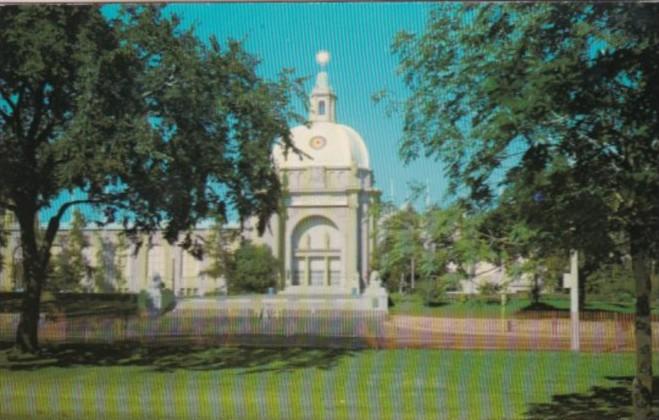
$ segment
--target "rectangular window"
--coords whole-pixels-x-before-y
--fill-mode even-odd
[[[329,286],[339,286],[341,281],[340,260],[339,258],[330,258],[329,263]]]
[[[305,262],[304,258],[295,258],[292,273],[292,284],[297,286],[303,284],[304,280],[305,272]]]
[[[315,257],[310,259],[309,263],[310,265],[310,271],[309,282],[310,286],[325,286],[325,258],[319,258]]]

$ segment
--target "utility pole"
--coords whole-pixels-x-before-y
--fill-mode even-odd
[[[578,352],[580,349],[579,314],[579,294],[578,263],[578,253],[575,249],[570,252],[570,273],[565,273],[563,276],[563,288],[570,288],[570,307],[571,329],[571,350]]]

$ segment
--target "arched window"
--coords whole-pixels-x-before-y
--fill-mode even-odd
[[[322,100],[320,101],[319,102],[319,107],[318,105],[319,111],[319,115],[325,115],[326,108],[325,103],[326,102]]]

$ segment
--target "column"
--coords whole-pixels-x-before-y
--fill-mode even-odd
[[[357,262],[357,254],[359,251],[358,237],[357,232],[358,227],[357,220],[357,196],[356,192],[351,192],[348,198],[348,214],[346,230],[346,278],[345,286],[351,293],[353,288],[355,288],[359,291],[359,278]]]
[[[329,270],[330,272],[330,265],[328,256],[324,256],[324,278],[323,283],[327,286],[331,286],[330,281]]]
[[[10,291],[13,287],[12,283],[13,271],[13,266],[12,249],[14,248],[14,244],[11,237],[11,233],[9,233],[6,238],[7,242],[5,247],[0,249],[0,256],[2,259],[2,268],[0,271],[0,290],[5,290]]]
[[[172,279],[172,288],[175,295],[178,296],[178,289],[182,288],[183,266],[183,248],[177,245],[174,255],[174,271]]]
[[[148,239],[143,239],[143,243],[140,247],[137,257],[137,278],[138,290],[146,289],[148,286]]]
[[[305,265],[304,263],[305,270],[304,277],[304,281],[302,285],[306,287],[310,286],[310,260],[308,256],[305,256]]]
[[[161,238],[162,245],[163,249],[163,263],[164,267],[163,278],[162,280],[164,285],[170,288],[173,282],[174,268],[172,264],[171,247],[168,241],[163,238]]]
[[[14,235],[12,231],[13,224],[13,213],[7,210],[4,214],[0,214],[1,217],[0,222],[5,233],[6,246],[0,249],[0,255],[2,265],[2,269],[0,271],[0,290],[4,290],[11,291],[15,285],[12,282],[14,274],[13,272],[14,268],[13,251],[17,244],[14,240]]]

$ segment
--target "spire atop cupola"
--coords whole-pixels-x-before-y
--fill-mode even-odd
[[[336,122],[336,116],[335,112],[336,102],[336,96],[329,83],[328,75],[325,69],[330,60],[330,55],[328,51],[322,50],[316,54],[316,61],[319,65],[321,69],[317,76],[315,85],[312,91],[310,99],[310,113],[309,120],[312,122]]]

